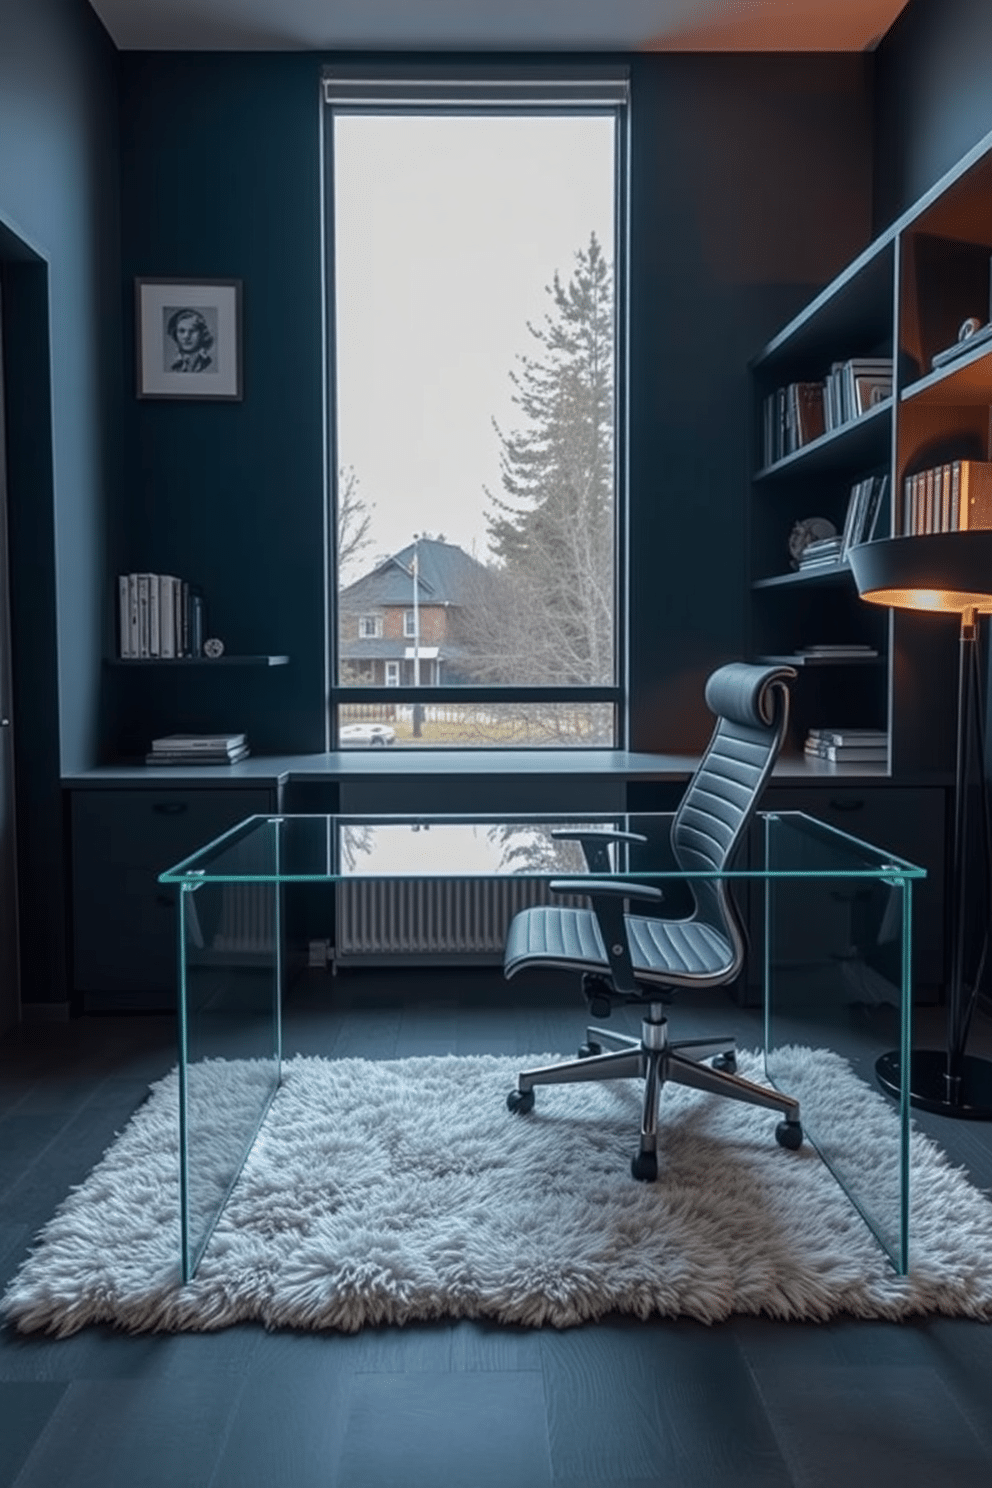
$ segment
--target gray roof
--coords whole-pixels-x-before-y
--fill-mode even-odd
[[[418,563],[418,603],[434,605],[459,604],[466,587],[485,572],[484,567],[457,545],[426,538],[381,561],[373,570],[342,591],[339,606],[352,613],[363,612],[385,606],[413,606],[413,580],[412,565],[416,549]]]

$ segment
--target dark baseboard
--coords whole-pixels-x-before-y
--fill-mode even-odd
[[[21,1022],[33,1024],[53,1022],[68,1021],[70,1017],[70,1006],[69,1001],[44,1003],[22,1003],[21,1008]]]

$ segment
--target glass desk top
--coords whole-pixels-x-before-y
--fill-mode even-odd
[[[804,1131],[900,1273],[908,1270],[909,1089],[899,1091],[890,1137],[866,1159],[856,1134],[807,1071],[804,1050],[836,1050],[870,1086],[877,1049],[866,1042],[865,1029],[899,1050],[901,1070],[910,1068],[912,890],[926,870],[802,813],[758,813],[732,868],[721,873],[680,869],[671,850],[672,813],[457,816],[284,815],[251,817],[158,876],[178,890],[179,1097],[182,1276],[191,1279],[280,1083],[283,1004],[292,938],[286,927],[301,894],[313,894],[292,885],[329,885],[319,911],[331,927],[350,895],[410,893],[413,916],[421,914],[429,879],[454,888],[503,881],[508,892],[492,896],[509,916],[523,905],[549,902],[554,880],[608,877],[662,888],[664,917],[682,919],[695,910],[694,884],[718,878],[727,880],[751,941],[747,973],[762,1001],[764,1072],[769,1082],[800,1101]],[[693,993],[676,998],[676,1009],[690,1010]],[[577,1042],[583,1002],[576,993]]]
[[[614,813],[583,816],[413,816],[291,815],[250,817],[159,876],[159,882],[175,884],[255,882],[283,883],[363,878],[443,878],[510,876],[541,879],[588,872],[579,834],[623,833],[646,840],[617,842],[610,861],[597,864],[596,872],[611,876],[686,879],[687,875],[675,862],[668,844],[674,813]],[[774,823],[775,853],[764,862],[711,873],[693,871],[691,877],[747,880],[803,874],[876,877],[880,872],[894,872],[907,879],[925,878],[925,870],[801,812],[757,813],[757,823]]]

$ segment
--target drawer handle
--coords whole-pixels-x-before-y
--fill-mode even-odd
[[[844,812],[851,812],[863,809],[864,805],[864,800],[854,800],[856,801],[832,799],[829,802],[831,809]]]
[[[158,802],[153,804],[153,811],[159,814],[168,815],[176,815],[184,813],[188,808],[188,802],[182,801],[173,801],[171,802]]]

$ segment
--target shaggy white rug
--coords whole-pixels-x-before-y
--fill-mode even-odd
[[[1,1310],[19,1329],[64,1335],[101,1320],[132,1330],[210,1330],[250,1318],[275,1326],[355,1330],[367,1324],[453,1317],[483,1317],[514,1324],[567,1326],[614,1311],[715,1321],[737,1312],[820,1321],[840,1312],[890,1320],[921,1312],[992,1317],[992,1206],[919,1132],[912,1135],[912,1263],[910,1276],[899,1279],[812,1147],[786,1152],[774,1141],[775,1114],[671,1086],[662,1099],[659,1181],[634,1183],[628,1168],[639,1123],[640,1082],[540,1088],[532,1115],[509,1114],[504,1097],[527,1058],[449,1056],[378,1062],[297,1057],[284,1065],[284,1080],[191,1285],[178,1283],[176,1073],[159,1082],[87,1180],[62,1204],[6,1293]],[[895,1143],[894,1112],[833,1053],[793,1050],[793,1067],[868,1164],[887,1165]],[[761,1078],[757,1056],[741,1055],[741,1072]]]

